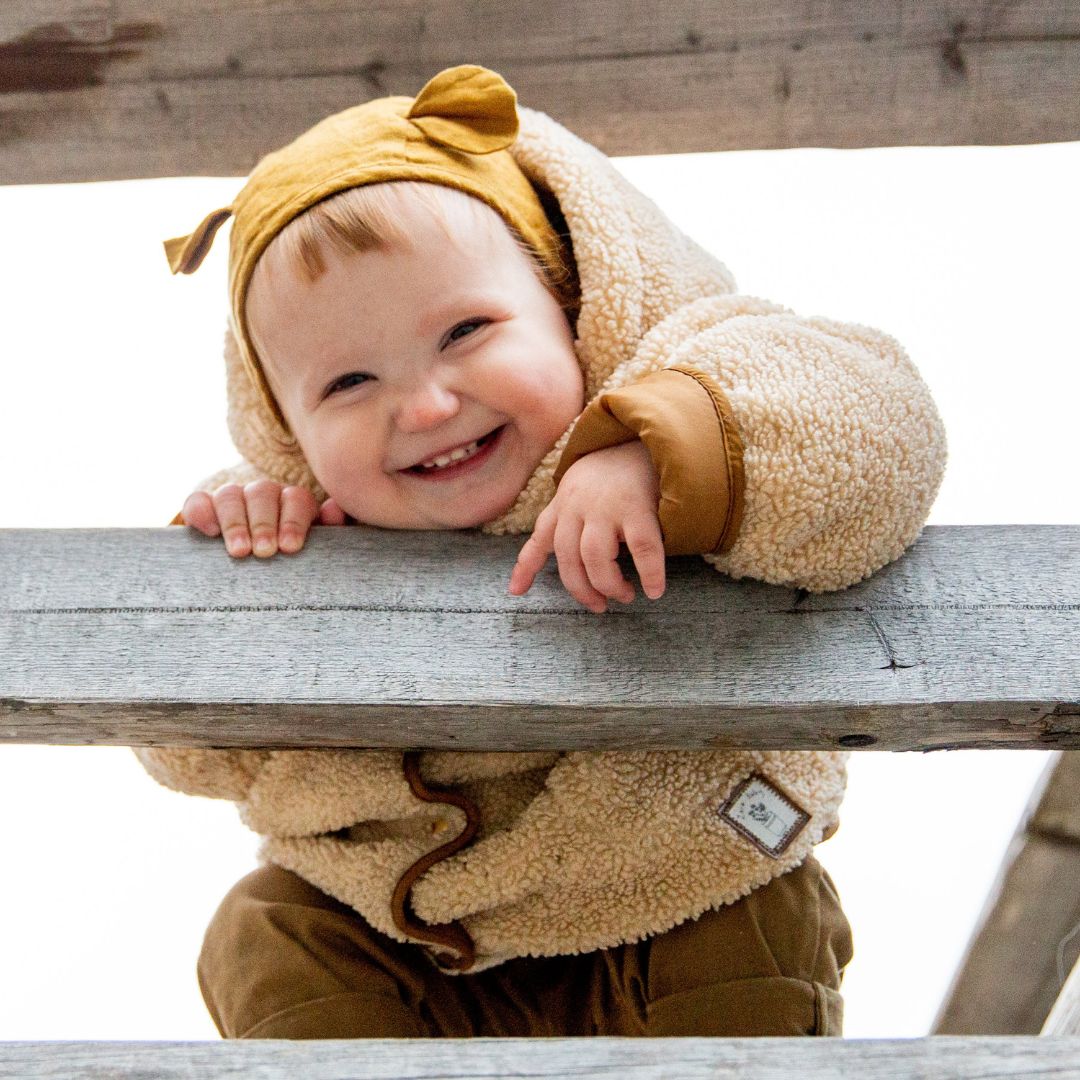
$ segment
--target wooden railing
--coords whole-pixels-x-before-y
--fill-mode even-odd
[[[300,556],[233,561],[218,542],[186,530],[0,530],[0,736],[12,742],[214,746],[345,746],[475,750],[780,748],[925,750],[988,746],[1049,749],[1080,748],[1080,525],[928,527],[903,557],[855,587],[818,595],[720,575],[695,556],[668,559],[666,595],[594,615],[565,592],[552,561],[523,598],[505,592],[522,539],[468,531],[440,532],[317,528]]]
[[[0,7],[0,184],[246,173],[264,153],[290,140],[326,115],[375,96],[413,94],[441,68],[468,61],[495,68],[514,86],[522,103],[551,115],[608,154],[647,154],[776,147],[1005,144],[1080,140],[1080,8],[1066,0],[862,0],[858,3],[810,4],[765,0],[743,5],[667,0],[661,5],[603,0],[488,0],[478,3],[419,0],[344,4],[334,0],[260,0],[240,4],[206,0],[6,0]]]
[[[950,1080],[993,1080],[1036,1077],[1070,1080],[1076,1075],[1080,1037],[950,1038],[859,1040],[772,1038],[634,1038],[612,1037],[527,1039],[478,1037],[470,1039],[334,1040],[231,1040],[224,1042],[76,1042],[0,1044],[0,1079],[23,1080],[30,1076],[132,1078],[160,1080],[208,1080],[219,1077],[257,1077],[261,1080],[335,1080],[437,1077],[452,1080],[517,1077],[594,1080],[736,1080],[835,1080],[839,1077],[938,1078]]]

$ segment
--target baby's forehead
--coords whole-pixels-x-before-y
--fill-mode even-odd
[[[524,268],[530,261],[500,215],[479,200],[463,197],[445,215],[423,214],[403,236],[367,250],[342,250],[325,241],[320,245],[323,269],[313,277],[303,260],[285,246],[267,248],[250,281],[245,305],[249,332],[264,365],[275,379],[286,379],[297,370],[290,364],[281,370],[267,336],[277,339],[283,326],[305,321],[305,306],[313,288],[325,297],[328,291],[340,288],[345,296],[349,287],[338,274],[354,260],[375,255],[373,276],[367,276],[364,287],[367,298],[384,285],[398,298],[397,311],[402,312],[400,297],[416,304],[403,321],[427,334],[437,331],[434,323],[455,313],[441,309],[473,304],[516,305]],[[336,339],[335,324],[324,322],[314,328],[318,339]],[[405,256],[392,272],[382,258]],[[396,323],[386,321],[379,327],[392,335]]]
[[[495,259],[511,261],[520,256],[520,251],[511,228],[501,215],[480,199],[449,189],[447,194],[455,197],[442,203],[439,214],[433,214],[422,207],[416,206],[410,209],[410,239],[420,246],[436,232],[465,253],[480,254],[487,260]]]
[[[345,241],[324,229],[311,230],[301,246],[281,234],[289,232],[296,219],[274,238],[257,261],[251,283],[287,287],[313,279],[312,269],[334,255],[362,254],[371,251],[387,254],[422,254],[429,251],[433,258],[445,257],[447,246],[464,257],[458,263],[458,273],[475,273],[494,264],[508,264],[527,257],[523,245],[502,215],[480,199],[455,189],[425,183],[423,195],[405,189],[395,195],[394,223],[381,235],[356,244],[355,239]],[[302,248],[309,248],[314,258],[305,257]]]

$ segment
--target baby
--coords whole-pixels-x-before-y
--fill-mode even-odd
[[[252,272],[246,303],[248,327],[272,392],[327,498],[319,508],[309,489],[265,480],[192,494],[182,509],[184,522],[211,536],[224,535],[229,552],[237,557],[299,551],[311,522],[341,525],[347,519],[390,529],[463,529],[492,521],[510,509],[542,461],[584,408],[584,381],[569,320],[541,263],[520,245],[494,209],[459,190],[411,181],[348,189],[319,205],[319,214],[346,221],[378,208],[394,230],[378,240],[339,239],[337,247],[318,248],[310,216],[295,218],[270,243]],[[657,513],[658,477],[644,444],[637,440],[584,455],[569,468],[522,552],[509,586],[512,593],[525,592],[553,549],[567,590],[589,608],[604,612],[607,596],[629,603],[635,595],[614,559],[625,540],[649,597],[658,598],[664,589],[664,549]],[[310,270],[299,254],[306,248],[317,262]]]
[[[437,74],[415,98],[380,98],[331,117],[259,163],[234,202],[165,247],[174,271],[193,272],[230,215],[230,328],[226,338],[230,431],[245,461],[203,482],[175,521],[224,539],[234,557],[299,552],[312,524],[529,534],[510,578],[510,593],[524,594],[552,552],[570,595],[595,612],[635,597],[615,558],[625,543],[647,597],[663,595],[666,555],[699,554],[719,572],[817,592],[853,585],[900,555],[920,534],[944,472],[945,432],[925,384],[896,341],[870,328],[799,316],[767,301],[736,294],[729,271],[679,231],[596,150],[543,114],[524,109],[498,74],[466,64]],[[179,791],[236,801],[243,821],[260,835],[259,866],[230,889],[208,926],[196,971],[207,1008],[223,1037],[313,1038],[419,1036],[840,1034],[840,980],[851,955],[850,932],[832,884],[812,850],[836,829],[847,755],[837,751],[632,751],[519,753],[150,748],[135,751],[153,777]],[[664,686],[640,671],[641,706],[663,699]]]

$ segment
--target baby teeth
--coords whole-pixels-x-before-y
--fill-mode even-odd
[[[429,462],[422,462],[421,466],[426,469],[439,468],[445,467],[451,463],[461,460],[472,455],[479,447],[479,439],[469,444],[465,447],[459,448],[453,451],[448,455],[442,455]]]

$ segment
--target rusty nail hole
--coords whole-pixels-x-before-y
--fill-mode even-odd
[[[838,741],[841,746],[851,748],[865,747],[874,745],[877,741],[877,737],[869,734],[848,734],[839,737]]]

